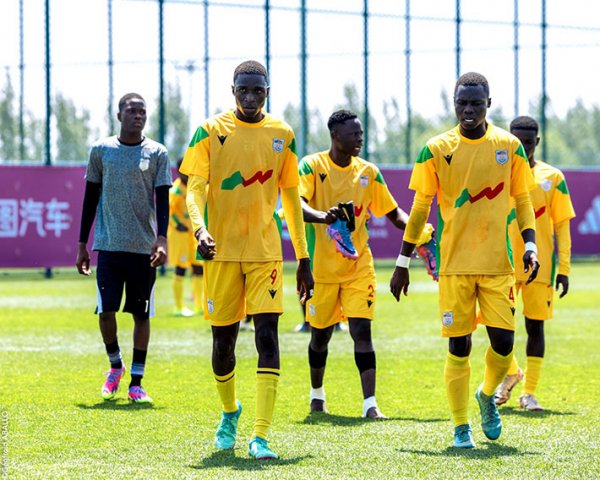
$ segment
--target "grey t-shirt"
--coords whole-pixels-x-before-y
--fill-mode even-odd
[[[93,250],[117,251],[146,254],[150,254],[156,238],[154,189],[158,186],[171,186],[171,172],[166,146],[145,137],[140,145],[130,146],[122,144],[115,135],[98,141],[91,148],[85,179],[90,182],[102,184],[94,234]]]

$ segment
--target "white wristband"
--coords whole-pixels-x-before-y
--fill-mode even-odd
[[[535,243],[533,242],[526,242],[525,245],[525,251],[531,251],[537,255],[537,247]]]
[[[399,267],[405,268],[409,268],[410,261],[410,257],[400,254],[397,258],[396,262],[396,266]]]

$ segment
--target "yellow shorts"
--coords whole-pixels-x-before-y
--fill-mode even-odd
[[[202,265],[203,261],[196,258],[196,252],[197,244],[196,240],[191,232],[180,232],[173,229],[169,228],[168,233],[168,265],[175,267],[188,268],[193,265]]]
[[[206,261],[204,265],[204,281],[205,291],[204,304],[205,319],[209,320],[214,326],[225,326],[233,324],[250,315],[265,313],[271,313],[282,314],[283,307],[282,261],[262,262],[240,262]]]
[[[515,306],[514,275],[441,275],[439,281],[439,302],[442,325],[442,337],[456,337],[468,335],[476,329],[478,323],[488,326],[515,331]],[[480,310],[479,315],[476,314],[476,303]]]
[[[323,329],[350,318],[365,318],[373,321],[376,297],[376,278],[373,269],[370,275],[365,275],[350,281],[338,284],[322,283],[315,283],[313,297],[307,302],[306,319],[312,327]]]
[[[540,282],[533,282],[527,285],[522,282],[516,283],[516,290],[517,294],[521,292],[523,304],[523,313],[526,318],[537,320],[551,320],[553,311],[553,299],[554,293],[552,285],[548,285]]]

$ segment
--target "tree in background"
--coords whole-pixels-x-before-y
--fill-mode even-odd
[[[56,160],[61,161],[76,161],[83,162],[87,160],[90,141],[93,133],[94,138],[98,136],[96,132],[92,132],[89,125],[90,119],[90,111],[83,107],[79,112],[73,101],[62,94],[57,93],[54,103],[54,111],[56,122],[57,138],[56,142],[57,148]]]
[[[16,117],[14,105],[16,95],[11,80],[8,69],[7,69],[4,87],[0,93],[0,160],[16,160],[18,157],[18,120]]]
[[[171,161],[175,163],[177,159],[183,156],[187,147],[189,140],[189,131],[190,121],[188,113],[183,106],[183,101],[180,86],[167,83],[164,94],[164,101],[165,109],[164,116],[165,136],[163,141],[168,150]],[[149,119],[148,136],[156,141],[160,141],[160,121],[159,98],[155,101],[157,106],[152,112]]]

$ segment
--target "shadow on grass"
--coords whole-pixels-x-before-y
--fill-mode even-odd
[[[575,412],[565,412],[547,409],[538,411],[530,411],[520,408],[508,406],[509,407],[503,407],[499,409],[501,416],[518,416],[532,418],[543,418],[551,416],[572,416],[579,415]]]
[[[441,419],[425,419],[409,417],[390,417],[386,420],[374,420],[361,417],[337,415],[329,413],[318,412],[314,412],[307,415],[303,421],[298,423],[309,425],[313,425],[328,424],[342,427],[346,426],[350,427],[362,424],[395,421],[426,423],[447,422],[447,418]]]
[[[82,410],[104,410],[127,411],[152,410],[160,410],[164,407],[156,407],[155,405],[148,403],[119,402],[111,401],[104,401],[94,404],[86,404],[80,403],[75,405]]]
[[[448,447],[443,450],[422,450],[400,449],[395,450],[402,453],[408,453],[422,455],[430,457],[462,457],[477,460],[483,460],[500,457],[510,456],[541,455],[536,452],[528,452],[522,451],[514,447],[490,442],[478,442],[477,448],[471,449]],[[481,448],[483,446],[486,448]]]
[[[235,455],[235,450],[221,450],[213,452],[210,456],[202,459],[198,465],[187,465],[191,468],[198,470],[203,470],[207,469],[228,467],[240,471],[261,471],[269,468],[281,466],[294,465],[308,458],[312,458],[312,455],[305,455],[292,458],[267,460],[261,461],[248,457],[239,457]]]

